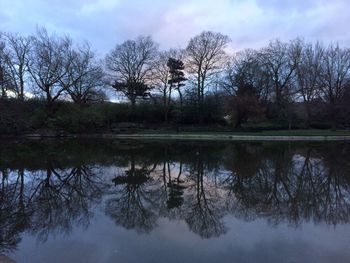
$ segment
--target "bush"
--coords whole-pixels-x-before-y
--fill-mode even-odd
[[[87,105],[79,105],[69,102],[57,101],[49,111],[44,101],[36,100],[21,101],[17,100],[0,100],[0,134],[18,134],[32,132],[39,130],[50,130],[71,133],[91,133],[110,130],[115,124],[128,122],[133,123],[146,124],[158,124],[163,122],[163,112],[161,108],[149,103],[143,103],[133,106],[123,103],[106,103]]]
[[[86,105],[79,105],[69,102],[59,101],[55,103],[52,108],[48,109],[45,102],[40,100],[31,100],[23,101],[12,99],[0,99],[0,134],[6,134],[11,135],[49,131],[53,134],[62,133],[94,133],[124,131],[135,131],[135,129],[159,128],[164,122],[164,114],[162,105],[147,102],[141,103],[134,106],[124,103],[105,103]],[[228,129],[227,123],[223,116],[223,111],[213,98],[205,101],[202,111],[199,113],[198,107],[192,103],[185,103],[182,108],[177,104],[173,105],[169,113],[169,123],[167,127],[182,125],[187,126],[192,129],[200,128],[207,131],[213,128],[220,130]],[[253,122],[249,121],[243,125],[242,130],[273,130],[288,129],[288,123],[269,119],[263,122]],[[321,121],[312,121],[310,127],[321,129],[329,129],[331,125],[327,122]],[[305,128],[306,124],[302,119],[294,118],[291,123],[293,128]]]

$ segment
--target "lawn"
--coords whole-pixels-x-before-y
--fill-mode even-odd
[[[148,132],[143,131],[137,134],[143,135],[141,134],[149,135],[153,134],[158,135],[189,135],[193,136],[198,135],[198,136],[211,135],[226,135],[249,136],[350,136],[350,131],[344,130],[338,130],[334,131],[330,130],[306,129],[299,129],[297,130],[269,130],[257,132],[212,132],[185,132],[165,131],[160,130],[158,131],[146,131]]]

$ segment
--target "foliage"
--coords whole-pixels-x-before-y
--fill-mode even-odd
[[[248,49],[233,54],[228,51],[229,37],[218,32],[205,31],[191,38],[185,50],[178,49],[160,50],[158,45],[150,36],[141,36],[118,44],[107,55],[104,60],[98,59],[88,43],[76,45],[70,37],[51,34],[44,28],[39,28],[37,32],[29,36],[0,32],[0,89],[1,95],[0,134],[16,134],[44,129],[53,130],[57,133],[64,132],[74,133],[125,130],[118,124],[123,122],[140,124],[189,125],[224,125],[228,119],[233,123],[232,127],[238,128],[260,121],[267,121],[277,127],[298,128],[327,127],[348,129],[350,125],[350,49],[333,44],[326,47],[318,43],[308,43],[301,39],[295,39],[288,42],[273,40],[265,47],[255,50]],[[114,104],[107,102],[111,97],[111,90],[122,97],[119,103]],[[125,103],[125,98],[130,104]]]

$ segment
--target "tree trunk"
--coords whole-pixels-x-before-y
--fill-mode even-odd
[[[164,87],[163,92],[163,105],[164,119],[164,123],[168,123],[168,107],[167,98],[166,87]]]
[[[197,104],[198,108],[200,107],[201,93],[201,79],[199,74],[201,73],[198,73],[197,82]]]
[[[3,87],[2,86],[1,93],[1,98],[3,98],[3,99],[7,97],[6,94],[5,88]]]
[[[19,95],[19,99],[24,100],[24,83],[23,74],[21,74],[20,77],[20,88]],[[23,67],[21,64],[20,67],[19,71],[22,72],[23,72]]]
[[[309,129],[311,124],[311,113],[310,102],[306,102],[306,115],[307,113],[306,119],[307,117],[306,122],[306,128]]]
[[[136,104],[136,98],[133,96],[132,96],[129,98],[131,103],[132,108],[134,108]]]
[[[182,112],[183,103],[183,99],[182,94],[180,90],[180,88],[178,88],[178,90],[180,101],[180,106]]]
[[[335,103],[332,103],[332,101],[330,107],[331,115],[330,113],[331,119],[331,127],[332,131],[335,131],[337,126],[337,122],[336,118],[337,116],[335,115],[337,115]]]
[[[165,108],[164,111],[164,123],[167,124],[168,122],[168,108]]]

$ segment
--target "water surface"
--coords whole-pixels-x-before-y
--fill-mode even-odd
[[[345,142],[300,143],[296,142],[175,142],[102,140],[54,141],[2,141],[0,152],[0,254],[4,254],[20,263],[103,262],[278,262],[350,262],[350,144]]]

